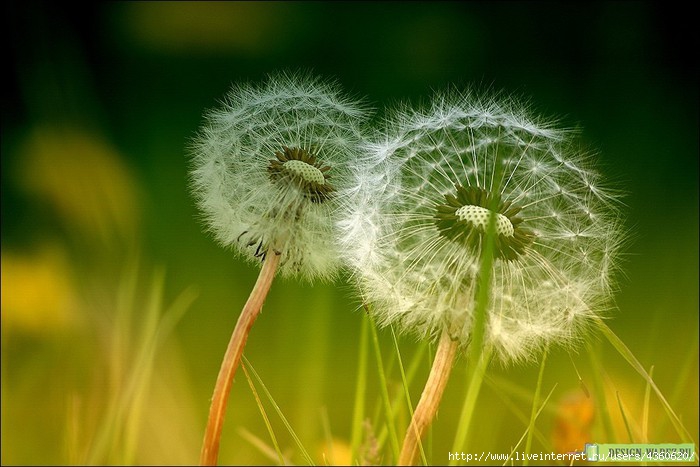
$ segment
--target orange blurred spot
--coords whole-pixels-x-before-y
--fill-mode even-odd
[[[556,407],[556,412],[552,437],[554,451],[560,453],[579,451],[583,449],[585,444],[591,442],[591,430],[594,420],[595,408],[592,399],[588,397],[580,390],[576,390],[567,394],[561,399]]]

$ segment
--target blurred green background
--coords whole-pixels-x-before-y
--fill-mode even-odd
[[[689,6],[642,2],[326,3],[234,3],[100,2],[75,5],[9,1],[2,6],[5,59],[2,116],[2,464],[122,463],[177,464],[196,463],[215,378],[228,338],[257,273],[205,235],[187,188],[187,147],[201,122],[203,111],[216,105],[233,82],[260,80],[273,71],[305,69],[336,79],[350,92],[378,109],[399,100],[418,101],[449,84],[505,91],[526,97],[538,113],[560,117],[563,126],[583,128],[581,144],[598,152],[604,176],[624,192],[631,240],[610,325],[648,370],[653,364],[655,380],[696,441],[698,434],[698,31]],[[357,297],[347,281],[310,285],[278,280],[252,333],[245,353],[316,463],[347,463],[362,316]],[[539,423],[533,451],[589,441],[603,442],[600,411],[607,410],[619,421],[618,395],[638,428],[642,423],[645,382],[596,334],[572,356],[558,348],[549,356],[542,391],[557,386]],[[469,448],[507,453],[525,431],[539,365],[492,369],[476,412]],[[222,439],[221,463],[266,463],[272,445],[250,389],[239,371]],[[464,363],[461,359],[448,389],[432,437],[431,461],[446,463],[464,393]],[[651,398],[648,435],[650,442],[679,442],[656,398]],[[258,387],[283,451],[293,462],[304,462],[289,434]],[[401,394],[390,332],[379,333],[392,394]],[[596,404],[582,394],[575,367],[587,383],[602,379],[613,398]],[[379,393],[375,361],[369,359],[368,415],[376,425]],[[425,353],[410,391],[415,404],[430,365]],[[398,339],[405,366],[415,352],[416,342]],[[604,378],[592,376],[598,370],[590,351],[604,363]],[[625,429],[616,426],[618,442],[628,441]],[[578,437],[568,414],[584,425]]]

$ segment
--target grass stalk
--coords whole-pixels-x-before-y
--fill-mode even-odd
[[[398,438],[394,424],[392,406],[388,390],[387,381],[382,358],[376,327],[373,322],[370,328],[377,365],[379,375],[380,391],[384,408],[386,423],[393,455],[393,459],[397,459],[399,455],[399,445]]]
[[[557,386],[556,383],[550,391],[540,407],[537,411],[534,416],[534,420],[537,420],[542,412],[543,412],[549,401]],[[523,442],[530,431],[530,428],[528,427],[516,444],[512,448],[508,457],[512,464],[513,460],[513,455],[518,449],[521,443]],[[508,459],[503,465],[507,465]],[[534,422],[533,425],[534,428]]]
[[[359,461],[359,449],[362,438],[365,415],[365,407],[367,384],[368,339],[370,321],[365,313],[362,318],[361,330],[359,348],[358,367],[356,381],[351,440],[351,457],[352,461]]]
[[[609,408],[612,404],[609,404],[605,389],[605,383],[604,379],[605,373],[604,369],[599,357],[601,354],[600,350],[593,347],[589,341],[587,352],[590,361],[592,373],[591,378],[594,397],[594,401],[596,408],[597,418],[600,422],[601,437],[612,443],[617,443],[617,437],[612,418]]]
[[[404,368],[396,335],[392,326],[391,330],[393,342],[399,364],[400,374],[401,372],[402,383],[404,390],[404,395],[406,399],[407,407],[412,420],[414,416],[414,410],[410,395],[408,380]],[[418,446],[420,450],[421,459],[424,465],[428,464],[423,446],[419,441]]]
[[[259,375],[252,366],[246,357],[242,357],[244,365],[257,382],[262,388],[265,394],[280,418],[308,464],[309,465],[314,465],[314,462],[307,450],[302,444],[300,439],[283,413],[281,409],[269,391]]]
[[[460,420],[453,443],[452,452],[456,452],[461,451],[466,442],[477,399],[482,385],[487,368],[490,362],[493,351],[492,347],[487,347],[482,355],[474,363],[474,367],[470,374],[466,396],[459,419]],[[456,458],[450,461],[450,465],[455,465],[457,461]]]
[[[533,434],[534,434],[534,429],[541,390],[544,371],[547,355],[546,349],[543,354],[538,376],[537,384],[533,398],[533,401],[530,420],[529,422],[527,436],[525,444],[525,453],[526,455],[523,460],[523,465],[527,466],[529,462],[529,455],[531,451]]]
[[[618,352],[643,378],[651,387],[656,394],[673,426],[680,439],[685,443],[696,443],[692,436],[687,430],[649,374],[630,350],[624,343],[601,319],[597,319],[596,322],[599,328],[608,340]]]
[[[280,466],[285,464],[284,457],[282,453],[273,429],[264,407],[253,382],[249,375],[245,365],[243,365],[242,369],[260,411],[274,447],[275,453]]]
[[[621,415],[624,423],[627,434],[629,439],[629,443],[635,443],[636,441],[633,435],[631,426],[625,409],[621,399],[619,391],[616,391],[616,396]]]

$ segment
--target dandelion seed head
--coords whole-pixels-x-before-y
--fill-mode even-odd
[[[592,167],[590,155],[572,150],[573,132],[556,129],[553,123],[533,117],[525,106],[512,99],[478,97],[449,91],[435,96],[431,107],[415,110],[404,107],[388,118],[384,129],[364,147],[365,159],[353,169],[354,185],[364,189],[343,193],[348,219],[340,224],[345,253],[364,296],[380,325],[393,325],[416,336],[437,338],[445,328],[465,346],[471,334],[482,256],[489,225],[493,220],[494,256],[491,273],[485,339],[504,363],[532,359],[549,344],[574,345],[592,319],[609,309],[614,277],[619,264],[619,249],[624,238],[617,193],[607,188]]]
[[[283,275],[298,275],[311,279],[324,279],[332,277],[339,267],[335,230],[339,204],[337,189],[346,187],[350,179],[349,163],[358,157],[358,145],[362,137],[361,126],[366,113],[362,105],[344,96],[337,85],[303,73],[273,75],[261,84],[240,84],[233,87],[219,107],[206,113],[205,122],[191,147],[192,158],[190,180],[193,193],[207,228],[221,245],[231,248],[244,258],[257,263],[271,250],[281,254],[279,271]]]

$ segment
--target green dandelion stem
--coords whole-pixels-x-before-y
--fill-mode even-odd
[[[491,276],[494,257],[496,220],[495,216],[490,216],[487,228],[488,233],[484,238],[484,247],[481,254],[481,260],[480,273],[478,279],[477,300],[472,324],[471,339],[468,352],[470,369],[468,373],[469,384],[453,446],[453,451],[458,451],[464,446],[476,403],[493,350],[492,346],[484,345]],[[495,199],[489,203],[491,208],[496,203]]]

